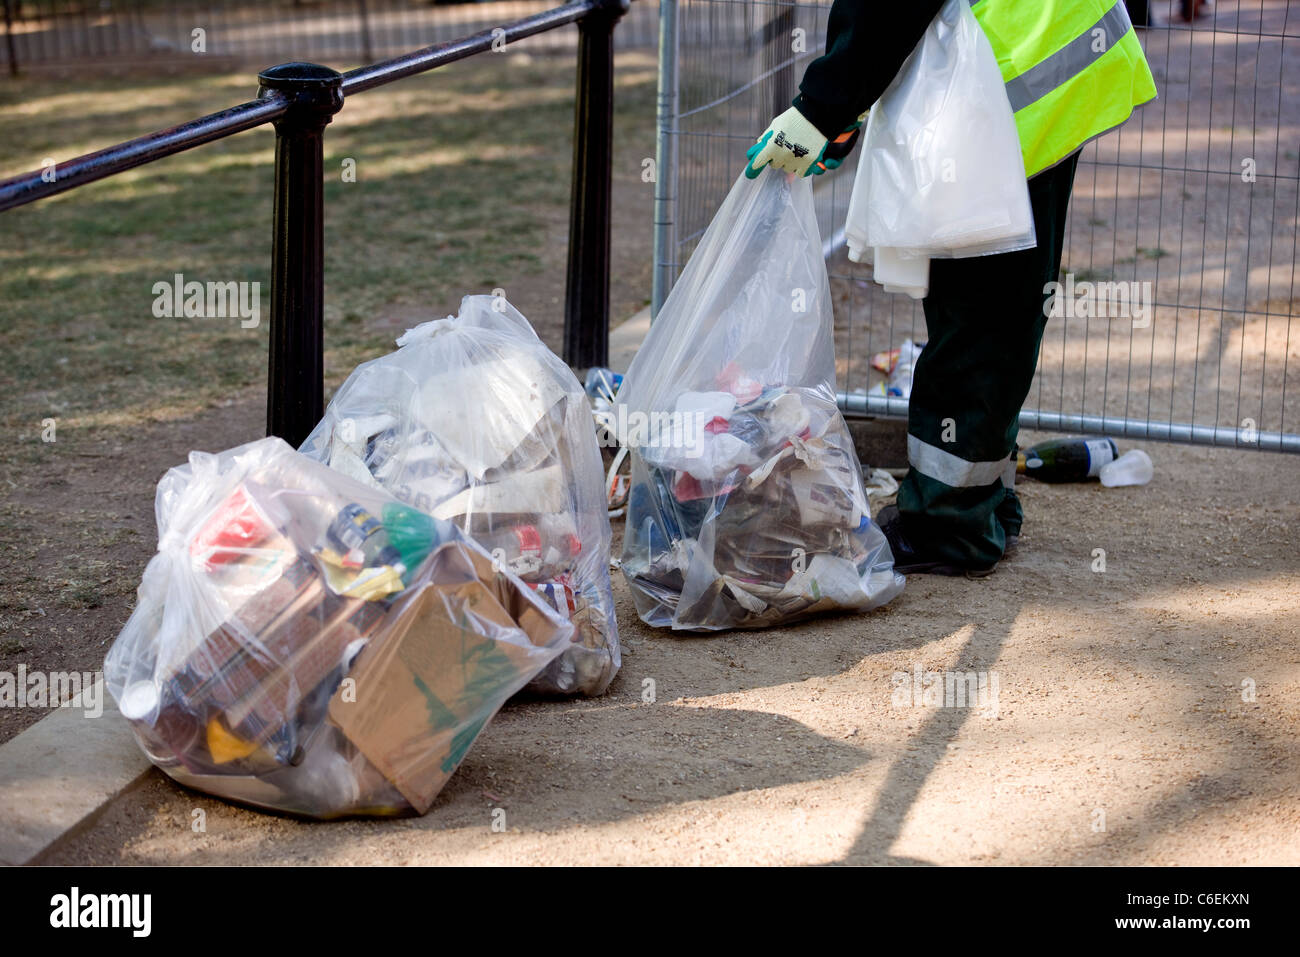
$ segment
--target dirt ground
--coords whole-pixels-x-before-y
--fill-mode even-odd
[[[182,789],[158,772],[46,858],[51,863],[319,863],[963,863],[1300,864],[1298,702],[1300,698],[1300,559],[1293,544],[1300,507],[1300,474],[1289,456],[1149,444],[1157,473],[1152,485],[1135,489],[1021,484],[1029,519],[1018,552],[986,580],[912,577],[901,597],[885,610],[758,633],[677,636],[641,626],[620,576],[614,582],[626,664],[608,694],[597,701],[514,701],[490,724],[426,817],[413,819],[311,823],[246,810]],[[933,671],[985,672],[998,693],[982,707],[935,707],[896,701],[895,674]],[[170,431],[172,448],[233,443],[259,427],[260,405],[248,401]],[[92,501],[118,484],[120,465],[95,459],[79,477]],[[493,832],[494,809],[505,809],[505,832]],[[122,449],[119,459],[138,463],[143,448]],[[206,831],[193,831],[194,809],[204,810]],[[147,439],[159,468],[168,457]]]

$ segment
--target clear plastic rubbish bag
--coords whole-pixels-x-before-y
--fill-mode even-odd
[[[465,296],[457,316],[424,323],[400,336],[396,351],[358,366],[339,389],[301,451],[358,480],[383,488],[405,503],[456,524],[575,625],[574,642],[530,687],[543,693],[601,695],[622,664],[609,573],[611,541],[602,460],[589,400],[573,372],[542,343],[524,316],[501,296]]]
[[[144,572],[136,607],[105,659],[106,684],[152,762],[182,784],[251,805],[321,818],[350,814],[424,813],[499,707],[561,654],[570,641],[573,626],[448,522],[437,520],[300,454],[279,439],[267,438],[220,454],[190,453],[189,464],[169,470],[156,489],[159,548]]]
[[[921,298],[928,292],[928,260],[993,254],[1034,247],[1036,239],[1018,131],[994,52],[966,0],[947,0],[890,86],[870,111],[845,226],[850,259],[874,263],[876,280],[888,289]]]
[[[871,519],[858,460],[835,398],[831,299],[809,182],[767,173],[755,181],[739,177],[663,307],[625,377],[611,419],[634,461],[621,566],[643,620],[652,625],[699,631],[766,626],[836,609],[867,610],[891,600],[904,587],[885,538]]]

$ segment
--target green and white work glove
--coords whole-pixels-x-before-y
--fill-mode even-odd
[[[757,177],[765,165],[801,176],[816,175],[838,168],[856,143],[860,132],[862,116],[829,142],[794,106],[775,119],[759,139],[747,152],[748,162],[745,170],[746,176],[752,179]]]
[[[768,128],[747,152],[749,161],[744,172],[748,178],[756,178],[764,167],[770,164],[773,169],[789,172],[799,176],[809,175],[809,171],[820,158],[828,141],[796,108],[792,107],[772,121]]]

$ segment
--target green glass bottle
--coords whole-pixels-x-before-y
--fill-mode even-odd
[[[1052,483],[1080,482],[1096,479],[1102,467],[1119,456],[1117,446],[1112,438],[1068,438],[1045,441],[1019,453],[1018,460],[1018,471],[1041,481]]]

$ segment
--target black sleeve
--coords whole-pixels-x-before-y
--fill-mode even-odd
[[[823,135],[832,140],[876,101],[892,81],[943,4],[943,0],[834,0],[828,19],[826,52],[807,67],[794,104]]]

